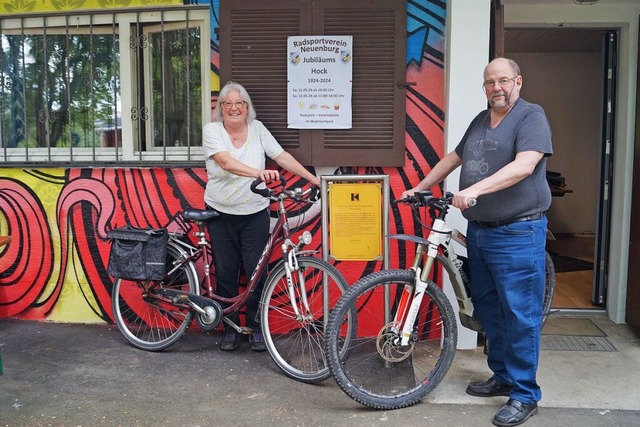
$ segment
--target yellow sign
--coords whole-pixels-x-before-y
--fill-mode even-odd
[[[382,224],[381,183],[334,183],[329,185],[329,255],[338,260],[374,260],[382,258]]]

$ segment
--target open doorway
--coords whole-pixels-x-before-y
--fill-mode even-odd
[[[607,71],[608,46],[604,43],[611,30],[603,29],[559,28],[506,28],[504,32],[504,56],[515,59],[521,67],[523,78],[522,98],[543,106],[550,121],[553,135],[554,155],[548,160],[549,180],[554,197],[548,213],[549,229],[555,240],[550,240],[547,247],[556,265],[556,294],[552,308],[567,310],[604,310],[606,302],[602,297],[606,284],[606,261],[606,253],[602,253],[603,243],[608,237],[608,218],[602,219],[611,200],[604,196],[609,179],[604,177],[611,147],[606,145],[604,133],[608,116],[605,85],[610,76]]]

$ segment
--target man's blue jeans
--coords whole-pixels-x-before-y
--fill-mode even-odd
[[[540,348],[541,325],[545,283],[545,253],[547,218],[543,216],[540,220],[516,222],[498,227],[484,227],[474,222],[469,222],[467,234],[467,248],[472,288],[472,297],[476,316],[483,327],[488,341],[488,364],[498,382],[514,385],[510,397],[529,405],[541,399],[541,391],[536,379]]]

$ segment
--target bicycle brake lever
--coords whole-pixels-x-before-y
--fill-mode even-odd
[[[311,193],[308,200],[314,203],[320,200],[320,190],[316,185],[312,185],[311,189]]]

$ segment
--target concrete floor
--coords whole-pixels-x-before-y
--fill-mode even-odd
[[[445,426],[489,426],[494,414],[507,398],[482,399],[466,395],[464,390],[469,380],[485,379],[489,375],[482,349],[459,351],[451,369],[442,384],[420,404],[394,411],[377,411],[359,405],[344,394],[331,379],[319,385],[301,384],[283,375],[265,353],[252,353],[245,342],[233,353],[219,351],[220,334],[190,332],[169,350],[159,353],[144,352],[129,346],[114,325],[55,324],[0,319],[0,343],[4,372],[0,379],[0,426],[351,426],[409,426],[422,425]],[[551,338],[598,335],[607,339],[618,351],[542,351],[539,378],[544,393],[539,414],[527,421],[526,426],[640,426],[640,339],[624,325],[616,325],[603,318],[590,318],[585,321],[555,319],[545,328]]]
[[[542,350],[538,374],[538,380],[543,392],[543,398],[539,403],[541,407],[580,408],[598,408],[604,410],[620,409],[640,411],[640,338],[625,325],[617,325],[603,317],[564,317],[551,315],[543,331],[543,343],[546,338],[561,338],[561,343],[569,343],[582,337],[593,337],[604,338],[619,351],[552,350]],[[458,351],[452,368],[443,382],[426,400],[433,403],[467,404],[482,404],[497,405],[503,398],[482,399],[460,393],[469,381],[484,380],[490,376],[481,347],[476,350]],[[584,347],[576,345],[576,349]]]

